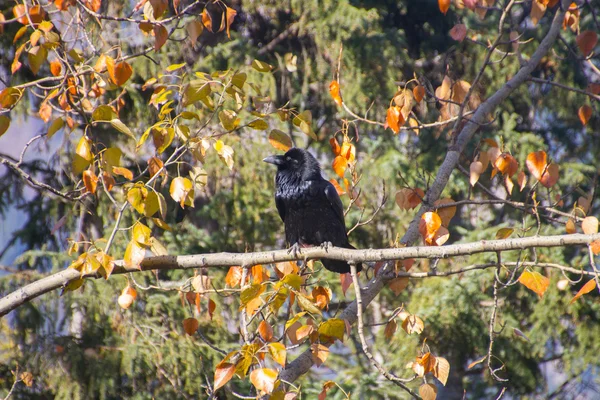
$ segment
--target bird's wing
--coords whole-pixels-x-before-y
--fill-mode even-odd
[[[282,220],[283,221],[285,221],[285,216],[286,212],[285,207],[285,203],[282,197],[281,197],[277,195],[275,197],[275,201],[277,209]]]
[[[342,202],[334,186],[328,181],[324,181],[325,185],[324,191],[326,196],[340,221],[343,225],[345,224],[344,219],[344,211]]]

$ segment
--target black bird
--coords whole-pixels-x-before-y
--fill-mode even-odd
[[[297,148],[292,148],[283,155],[275,155],[267,157],[262,161],[277,165],[275,202],[280,216],[284,223],[285,228],[286,240],[292,251],[297,252],[301,246],[312,245],[320,245],[326,248],[329,244],[339,247],[355,249],[349,244],[345,225],[343,206],[340,198],[334,186],[322,177],[319,163],[308,151]],[[328,270],[339,273],[350,273],[350,266],[346,261],[323,259],[322,263]],[[357,264],[357,271],[361,271],[361,265]]]

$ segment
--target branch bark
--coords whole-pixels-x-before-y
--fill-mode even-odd
[[[397,260],[412,258],[446,258],[488,252],[496,253],[503,251],[540,247],[559,247],[573,245],[588,245],[595,240],[600,240],[600,233],[592,235],[577,234],[567,235],[545,236],[473,242],[439,247],[422,246],[399,248],[354,250],[335,247],[330,247],[326,250],[320,247],[304,248],[296,258],[286,250],[279,250],[249,253],[220,253],[177,256],[161,256],[145,258],[139,268],[127,267],[122,260],[115,262],[114,274],[133,273],[154,270],[190,269],[204,267],[229,267],[235,265],[247,266],[297,260],[326,258],[347,261],[356,263]],[[0,316],[5,315],[19,306],[41,295],[64,286],[72,280],[82,278],[100,278],[98,272],[81,275],[76,269],[66,269],[18,289],[0,299]],[[367,290],[363,294],[363,303],[368,304],[383,287],[385,280],[381,274],[367,286]],[[356,303],[352,303],[340,316],[352,323],[356,321]],[[434,276],[430,273],[419,273],[413,277]],[[311,359],[309,351],[307,358]]]

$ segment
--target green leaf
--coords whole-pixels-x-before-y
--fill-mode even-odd
[[[293,120],[293,124],[299,127],[303,132],[314,140],[318,140],[318,139],[312,128],[312,115],[310,110],[306,110],[296,116]]]
[[[268,123],[262,119],[256,119],[248,124],[248,126],[254,129],[263,131],[264,130],[268,129]]]
[[[199,79],[197,80],[192,80],[186,87],[184,91],[182,102],[183,106],[186,106],[205,99],[212,93],[211,88],[209,83],[204,80]]]
[[[233,85],[241,89],[242,89],[247,77],[246,73],[238,73],[233,76],[231,81]]]
[[[53,121],[48,130],[47,134],[46,139],[50,139],[57,131],[63,128],[64,124],[64,120],[61,118],[57,118],[57,119]],[[0,135],[1,137],[1,132]]]
[[[46,61],[48,54],[47,48],[40,46],[33,46],[28,52],[28,57],[29,65],[33,73],[37,74],[42,64]]]
[[[110,120],[111,125],[116,129],[125,134],[135,141],[136,140],[134,135],[132,131],[119,119],[115,118],[115,119]]]
[[[514,231],[514,229],[510,228],[502,228],[498,230],[496,234],[496,239],[505,239],[509,237]]]
[[[296,299],[299,306],[304,310],[312,314],[315,314],[322,315],[321,311],[310,299],[298,292],[296,292]]]
[[[252,63],[252,68],[253,68],[259,72],[265,73],[266,72],[270,72],[273,68],[273,66],[261,61],[255,59]]]

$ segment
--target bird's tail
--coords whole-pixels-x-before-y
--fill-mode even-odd
[[[346,261],[327,259],[322,259],[321,261],[325,268],[329,270],[340,274],[349,273],[350,271],[350,265]],[[357,272],[360,272],[362,269],[362,264],[358,263],[356,266]],[[344,248],[355,249],[355,247],[349,244]]]

